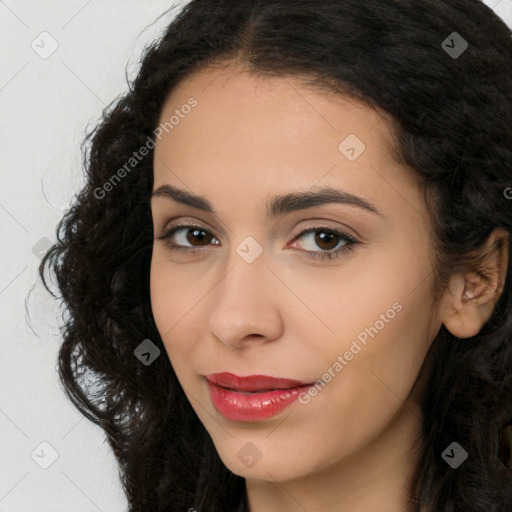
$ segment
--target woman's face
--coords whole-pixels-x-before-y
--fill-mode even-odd
[[[160,118],[161,124],[173,118],[156,142],[154,157],[154,191],[166,186],[182,190],[181,198],[163,192],[151,198],[155,237],[151,267],[151,300],[155,321],[173,368],[195,412],[211,436],[221,459],[231,471],[247,478],[286,480],[322,470],[376,443],[392,420],[402,413],[428,348],[441,324],[431,307],[433,278],[426,206],[413,173],[393,160],[390,153],[391,136],[386,120],[369,107],[341,96],[325,96],[289,78],[260,78],[234,68],[204,70],[180,83],[167,100]],[[284,409],[279,406],[286,391],[267,392],[274,386],[259,384],[273,399],[236,392],[211,394],[206,377],[223,371],[239,376],[260,375],[284,378],[317,385],[301,391]],[[179,228],[166,239],[160,239],[166,228],[191,224],[194,228]],[[338,193],[338,202],[325,193],[317,196],[324,187]],[[187,196],[201,196],[190,205]],[[171,248],[169,240],[183,249]]]

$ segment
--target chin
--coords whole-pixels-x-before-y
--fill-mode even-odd
[[[267,448],[259,448],[260,444],[249,441],[243,442],[237,442],[235,447],[225,447],[217,452],[225,466],[233,473],[243,478],[273,482],[277,481],[284,482],[296,479],[316,471],[312,460],[313,454],[299,450],[300,456],[285,456],[283,447],[273,446],[270,442]]]

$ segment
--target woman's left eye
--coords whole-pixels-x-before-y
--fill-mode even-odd
[[[294,240],[301,238],[309,240],[310,244],[328,250],[328,252],[310,250],[306,251],[313,259],[331,259],[338,258],[352,250],[359,241],[350,235],[333,228],[321,227],[314,227],[302,231]],[[336,249],[333,247],[339,247]]]
[[[305,229],[294,238],[294,246],[297,239],[304,238],[309,240],[310,245],[315,245],[321,249],[327,249],[324,251],[305,250],[312,259],[331,259],[338,258],[352,250],[356,244],[361,243],[351,235],[329,227],[323,227],[322,226]],[[215,245],[220,245],[219,241],[209,231],[199,226],[190,224],[184,225],[172,226],[166,229],[158,239],[167,241],[168,246],[173,250],[197,253],[203,251],[205,247],[210,244]],[[193,246],[196,241],[200,245]],[[192,247],[183,244],[190,243]],[[339,246],[336,250],[333,248]]]

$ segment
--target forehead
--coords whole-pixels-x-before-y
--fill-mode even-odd
[[[385,154],[390,154],[392,149],[390,133],[391,119],[387,113],[375,109],[355,98],[335,93],[324,86],[305,83],[306,78],[283,76],[264,76],[247,71],[232,62],[201,69],[182,79],[168,96],[163,106],[159,122],[164,123],[193,97],[198,103],[188,117],[193,119],[181,125],[192,124],[198,129],[206,122],[210,130],[209,136],[214,137],[216,133],[224,134],[224,128],[230,126],[245,127],[247,131],[273,134],[279,131],[298,137],[315,137],[317,144],[326,131],[336,132],[336,139],[352,130],[367,138],[373,137],[386,147]],[[172,130],[175,140],[185,130],[183,126]]]
[[[158,123],[163,124],[173,116],[178,121],[156,141],[154,161],[155,187],[170,182],[181,185],[177,176],[187,176],[191,186],[204,190],[237,177],[237,182],[265,190],[270,188],[311,187],[316,184],[333,186],[341,180],[355,193],[372,185],[385,186],[385,174],[390,169],[409,185],[418,186],[417,176],[397,162],[394,157],[390,117],[353,98],[305,86],[302,80],[291,77],[265,77],[248,72],[234,65],[206,68],[187,77],[176,86],[166,100]],[[183,107],[190,103],[191,97],[197,103],[192,109]]]

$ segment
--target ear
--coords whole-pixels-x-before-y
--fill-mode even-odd
[[[478,333],[491,316],[495,306],[500,297],[505,283],[508,261],[508,232],[500,228],[496,228],[489,236],[483,249],[484,258],[482,261],[482,265],[486,272],[487,277],[475,271],[470,271],[464,274],[456,274],[452,277],[448,287],[443,296],[440,303],[440,319],[447,329],[455,336],[459,338],[472,337]]]

